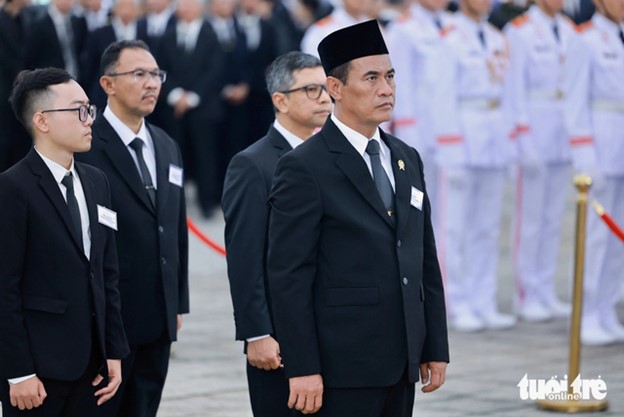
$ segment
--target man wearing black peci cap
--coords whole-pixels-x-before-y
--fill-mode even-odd
[[[394,71],[377,22],[369,21],[331,33],[320,43],[318,50],[326,73],[328,90],[335,103],[335,110],[320,132],[278,161],[269,202],[271,206],[269,233],[268,275],[273,306],[275,331],[280,343],[282,361],[290,389],[289,406],[304,414],[337,417],[400,417],[412,415],[415,383],[421,376],[424,392],[431,392],[443,384],[449,355],[443,287],[437,258],[421,159],[414,149],[379,129],[379,124],[390,119],[395,99]]]

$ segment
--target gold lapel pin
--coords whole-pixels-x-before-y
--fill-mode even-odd
[[[405,169],[405,164],[403,160],[399,160],[397,161],[399,169],[404,171]]]

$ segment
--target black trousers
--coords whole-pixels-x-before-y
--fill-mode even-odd
[[[287,380],[282,369],[268,371],[256,368],[252,366],[247,361],[247,375],[251,405],[254,417],[288,417],[292,416],[292,412],[288,407],[289,388]]]
[[[107,415],[102,413],[102,407],[97,406],[97,399],[93,393],[107,385],[106,379],[96,387],[90,385],[96,376],[101,365],[100,355],[93,353],[86,370],[77,381],[63,381],[40,378],[48,395],[40,407],[21,411],[16,407],[11,406],[9,394],[9,386],[7,381],[0,382],[0,400],[2,404],[2,417],[103,417]]]
[[[167,374],[170,356],[171,342],[164,337],[154,342],[145,344],[130,346],[131,352],[127,358],[122,361],[122,383],[117,393],[110,401],[103,405],[104,412],[106,417],[155,417],[159,406]]]
[[[406,372],[397,384],[387,387],[363,388],[324,388],[323,399],[323,404],[318,413],[314,414],[315,417],[412,417],[415,391],[415,383],[409,383]],[[293,411],[292,416],[304,416],[299,411]]]

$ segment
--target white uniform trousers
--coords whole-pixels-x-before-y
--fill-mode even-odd
[[[582,326],[607,326],[617,320],[617,313],[615,307],[619,299],[624,282],[624,244],[608,228],[596,213],[588,206],[584,286],[584,296]],[[624,226],[624,177],[610,177],[597,178],[590,191],[590,197],[596,199],[620,226]]]
[[[447,293],[447,306],[451,317],[457,317],[468,312],[482,316],[486,316],[497,311],[496,292],[497,284],[498,241],[502,209],[503,189],[506,174],[503,168],[446,168],[440,170],[440,200],[439,234],[440,256]]]
[[[538,163],[530,166],[522,166],[518,169],[512,245],[514,268],[516,279],[518,307],[537,304],[548,307],[557,301],[555,285],[555,278],[562,223],[568,191],[573,188],[570,164],[563,163],[554,164]]]

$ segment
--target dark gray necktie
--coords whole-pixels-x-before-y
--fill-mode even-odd
[[[481,28],[478,31],[478,35],[482,48],[485,49],[487,48],[487,45],[484,32]]]
[[[380,146],[378,141],[374,139],[369,140],[366,148],[366,152],[370,157],[374,181],[383,203],[387,210],[389,216],[392,216],[394,212],[394,194],[391,183],[381,163],[380,154]]]
[[[73,176],[71,172],[64,176],[61,182],[66,188],[66,198],[71,220],[79,242],[81,247],[84,252],[84,247],[82,233],[82,229],[80,211],[79,206],[77,200],[75,196],[74,189]]]
[[[142,150],[144,142],[139,138],[135,138],[130,144],[130,146],[136,153],[140,174],[142,178],[144,186],[147,191],[150,200],[154,208],[156,207],[156,193],[155,188],[153,184],[152,179],[144,159]]]
[[[558,27],[556,21],[553,25],[553,31],[555,38],[558,43],[560,42],[560,37]]]
[[[619,33],[619,37],[622,42],[623,44],[624,42],[624,34],[622,30],[620,29]]]

